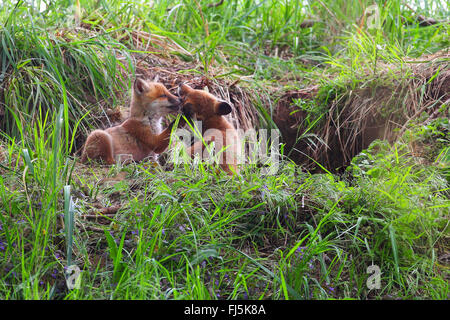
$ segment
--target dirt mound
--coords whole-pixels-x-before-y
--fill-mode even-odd
[[[376,139],[386,139],[391,142],[401,135],[411,122],[425,116],[425,120],[430,120],[446,110],[441,110],[441,106],[450,100],[450,70],[448,65],[449,53],[439,53],[430,56],[408,61],[410,66],[403,70],[398,70],[397,66],[384,66],[377,76],[367,74],[364,88],[346,88],[337,93],[334,98],[326,102],[326,112],[316,127],[305,136],[307,112],[296,107],[295,101],[316,101],[319,89],[318,85],[312,86],[299,90],[291,90],[280,93],[275,89],[270,89],[272,101],[277,101],[273,109],[269,99],[263,101],[265,107],[282,134],[282,140],[285,144],[285,154],[297,163],[308,169],[318,168],[316,161],[329,170],[346,167],[352,158]],[[204,89],[221,98],[231,102],[234,106],[233,112],[229,115],[229,119],[236,127],[245,130],[262,127],[261,118],[255,105],[255,95],[261,97],[257,91],[240,87],[237,83],[222,79],[212,79],[199,75],[192,70],[202,70],[204,66],[185,61],[178,56],[170,55],[158,46],[152,49],[155,53],[144,55],[135,55],[136,75],[151,79],[157,76],[173,93],[181,82],[185,82],[197,89]],[[127,105],[119,114],[109,111],[110,121],[120,122],[127,117]]]
[[[317,97],[317,86],[293,92],[288,92],[280,98],[276,107],[274,120],[280,129],[291,158],[298,163],[310,168],[315,167],[314,160],[320,163],[328,169],[342,168],[349,164],[352,158],[376,139],[385,139],[391,142],[401,135],[414,121],[427,122],[440,115],[448,116],[448,107],[440,108],[444,105],[448,106],[450,95],[450,84],[449,53],[439,53],[430,56],[408,61],[412,66],[403,70],[398,70],[397,66],[385,66],[382,72],[376,77],[368,75],[364,87],[353,89],[349,88],[338,94],[328,104],[328,109],[321,123],[314,132],[317,136],[316,144],[307,139],[298,139],[306,129],[303,121],[307,114],[302,109],[296,112],[294,100],[299,99],[314,101]]]
[[[398,65],[380,65],[376,77],[372,74],[361,75],[365,85],[354,88],[350,82],[347,88],[338,88],[333,98],[321,101],[319,95],[320,87],[316,85],[299,90],[280,91],[280,88],[267,88],[268,94],[264,95],[254,89],[239,86],[239,82],[224,79],[220,77],[214,78],[213,74],[220,74],[224,70],[210,71],[211,77],[199,76],[204,68],[191,55],[169,39],[161,36],[154,36],[144,32],[135,32],[131,36],[138,50],[152,53],[147,54],[132,53],[136,76],[152,79],[158,76],[159,80],[174,93],[180,83],[185,82],[197,89],[205,89],[217,96],[232,103],[234,107],[228,118],[238,130],[265,127],[263,117],[257,107],[257,103],[265,109],[281,132],[282,140],[285,144],[285,154],[294,161],[308,169],[318,168],[316,161],[326,168],[332,170],[345,167],[352,158],[376,139],[386,139],[393,142],[414,121],[419,119],[427,121],[448,110],[440,106],[448,103],[450,96],[450,84],[449,53],[439,53],[414,60],[406,61],[401,69]],[[297,107],[298,101],[313,101],[325,112],[312,130],[308,131],[305,120],[308,116],[308,112]],[[129,100],[120,108],[106,110],[107,118],[104,122],[105,126],[122,122],[128,115]],[[125,80],[131,75],[130,70],[121,70]]]
[[[320,100],[320,87],[316,85],[299,90],[280,91],[280,88],[267,88],[268,94],[264,95],[254,89],[239,86],[238,81],[227,80],[219,77],[214,78],[214,74],[220,74],[224,70],[210,71],[211,77],[202,76],[203,66],[171,40],[161,36],[154,36],[144,32],[136,32],[131,35],[137,48],[150,54],[133,53],[136,76],[152,79],[158,76],[159,80],[174,93],[180,83],[185,82],[197,89],[205,89],[217,96],[232,103],[234,107],[232,113],[228,117],[237,129],[257,129],[265,126],[260,110],[256,107],[257,103],[265,109],[282,134],[282,140],[285,144],[285,154],[294,161],[308,169],[318,168],[317,162],[329,170],[342,168],[349,164],[352,158],[376,139],[386,139],[392,142],[407,129],[410,124],[419,119],[425,121],[429,120],[443,112],[449,112],[441,105],[448,104],[450,96],[450,83],[449,54],[443,52],[413,60],[406,61],[401,68],[397,65],[380,65],[377,75],[369,74],[359,76],[365,86],[349,83],[348,87],[333,89],[336,93],[330,99]],[[316,102],[316,106],[324,110],[320,120],[310,131],[307,125],[308,112],[298,107],[298,102]],[[106,111],[107,118],[104,122],[105,126],[122,122],[128,115],[128,99],[121,108]],[[131,75],[130,70],[121,70],[125,79]]]

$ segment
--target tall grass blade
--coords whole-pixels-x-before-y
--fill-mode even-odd
[[[73,241],[74,227],[74,220],[75,210],[73,201],[71,195],[71,188],[69,184],[64,187],[64,220],[65,226],[66,248],[66,254],[67,266],[71,266],[72,264]]]

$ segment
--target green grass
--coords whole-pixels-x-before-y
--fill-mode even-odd
[[[56,204],[56,214],[52,214],[36,204],[34,193],[26,200],[20,190],[8,188],[8,173],[1,180],[1,193],[13,213],[2,217],[3,269],[13,266],[8,272],[3,271],[2,298],[27,299],[31,298],[86,299],[101,298],[124,299],[205,299],[270,298],[274,299],[379,298],[423,298],[446,299],[448,292],[444,266],[439,264],[437,255],[448,231],[446,214],[449,206],[447,181],[435,170],[412,162],[405,145],[388,146],[382,143],[383,152],[374,153],[370,150],[355,161],[367,161],[370,166],[351,166],[353,180],[341,179],[330,174],[306,174],[288,162],[283,162],[279,174],[262,178],[258,170],[249,170],[240,178],[230,179],[222,174],[187,174],[182,167],[171,171],[150,171],[144,164],[128,166],[122,169],[128,178],[113,185],[90,185],[88,181],[73,184],[71,194],[76,194],[75,221],[73,232],[73,262],[83,270],[81,287],[70,292],[64,287],[63,269],[67,262],[64,258],[70,235],[59,226],[58,214],[68,215],[62,194]],[[382,290],[370,292],[366,287],[367,267],[373,263],[382,269]],[[97,212],[96,203],[106,207],[118,203],[122,205],[118,215],[84,219],[82,214]],[[91,188],[99,188],[97,198],[82,196]],[[29,183],[28,189],[39,189],[38,183]],[[55,268],[58,276],[53,278]]]
[[[396,0],[379,1],[380,28],[370,29],[359,20],[372,1],[227,1],[219,7],[207,6],[215,1],[169,1],[143,2],[81,0],[80,17],[76,17],[76,1],[35,2],[35,7],[21,1],[5,2],[0,9],[0,135],[0,242],[0,299],[388,299],[448,299],[448,243],[449,177],[448,120],[445,116],[425,125],[421,119],[413,119],[401,139],[393,145],[377,140],[356,156],[343,174],[308,172],[283,156],[277,175],[264,175],[264,170],[256,165],[243,168],[242,175],[231,178],[205,164],[155,168],[149,163],[88,168],[78,164],[76,153],[89,131],[105,123],[106,111],[127,103],[137,62],[149,55],[163,59],[180,58],[190,66],[179,73],[237,82],[250,94],[252,106],[258,111],[262,127],[274,129],[273,110],[282,92],[319,84],[318,98],[313,101],[298,99],[292,103],[307,114],[302,138],[312,145],[321,143],[319,134],[332,101],[343,100],[350,91],[370,85],[389,85],[402,69],[405,80],[411,75],[404,60],[449,49],[449,22],[421,28],[414,19],[418,13],[442,21],[449,18],[448,9],[442,1],[426,1],[416,14]],[[367,288],[367,268],[374,263],[382,272],[380,290]],[[82,270],[79,288],[69,290],[66,285],[67,267],[73,264]],[[316,21],[310,29],[297,27],[306,20]],[[142,34],[154,36],[158,41],[148,42]],[[396,67],[380,78],[387,65]],[[40,2],[48,5],[39,13]],[[423,152],[418,158],[416,144]],[[390,108],[401,108],[401,101]]]

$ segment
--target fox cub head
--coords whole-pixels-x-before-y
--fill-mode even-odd
[[[181,98],[183,107],[183,111],[184,115],[188,118],[192,118],[195,120],[205,121],[205,120],[229,114],[232,110],[230,104],[224,101],[219,99],[207,92],[203,90],[196,90],[185,84],[181,84],[178,89],[178,94]]]
[[[163,84],[156,82],[143,80],[143,79],[138,78],[134,81],[131,108],[131,116],[139,117],[160,118],[170,114],[175,114],[179,112],[181,107],[181,102],[175,95],[171,94]]]

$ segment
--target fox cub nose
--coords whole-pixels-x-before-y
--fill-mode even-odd
[[[172,104],[171,107],[171,108],[175,110],[179,110],[181,106],[181,100],[178,98],[169,98],[169,102]]]

